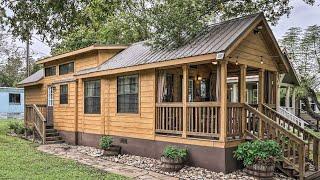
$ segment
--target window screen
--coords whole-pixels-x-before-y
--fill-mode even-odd
[[[60,85],[60,104],[68,104],[68,85],[66,84],[64,85]]]
[[[117,78],[117,112],[120,113],[138,113],[138,75],[131,75],[129,76],[121,76]]]
[[[84,86],[84,95],[85,93],[84,100],[84,110],[86,114],[100,114],[100,80],[94,80],[90,81],[85,81]]]

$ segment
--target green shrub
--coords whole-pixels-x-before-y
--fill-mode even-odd
[[[100,147],[103,149],[108,149],[112,144],[113,140],[111,136],[102,136],[100,140]]]
[[[177,147],[173,146],[168,146],[164,149],[163,154],[164,156],[171,159],[183,159],[187,158],[187,153],[188,155],[187,149]]]
[[[15,121],[13,122],[9,122],[8,127],[9,125],[9,129],[13,131],[14,133],[19,134],[24,134],[25,130],[25,128],[23,124]]]
[[[276,161],[282,158],[282,153],[280,145],[276,142],[272,140],[263,141],[255,140],[257,141],[247,142],[239,145],[237,149],[234,153],[234,155],[237,159],[238,160],[243,160],[243,162],[245,166],[249,166],[256,163],[267,165]]]

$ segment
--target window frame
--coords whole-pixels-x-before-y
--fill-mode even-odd
[[[58,68],[59,72],[59,75],[64,75],[72,73],[76,72],[75,71],[74,67],[75,69],[75,64],[72,60],[72,62],[62,63],[64,64],[59,64],[59,70]],[[66,65],[70,65],[68,64],[73,64],[73,67],[71,72],[69,69],[67,73],[61,73],[61,67]]]
[[[48,77],[57,75],[57,70],[56,66],[49,66],[44,68],[44,73],[45,77]],[[54,68],[54,74],[47,75],[46,70],[51,68]]]
[[[59,91],[60,89],[59,94],[59,102],[61,105],[65,105],[69,103],[68,99],[69,97],[69,88],[68,84],[61,84],[59,88],[60,88]],[[62,94],[61,91],[62,93],[62,87],[66,87],[66,93]],[[62,102],[62,96],[67,96],[63,98],[65,99],[63,100],[67,100],[64,102]]]
[[[127,74],[119,76],[116,77],[116,103],[115,101],[116,111],[117,115],[131,115],[129,116],[135,115],[139,115],[140,113],[140,95],[141,97],[140,88],[140,84],[141,82],[140,77],[140,73],[135,73],[137,74]],[[125,77],[127,76],[137,76],[137,111],[135,112],[119,112],[118,105],[119,105],[119,101],[118,96],[119,96],[118,91],[119,87],[118,85],[118,81],[119,77]]]
[[[9,100],[9,105],[21,105],[21,94],[19,93],[9,93]],[[18,95],[19,97],[19,102],[11,102],[10,100],[12,100],[12,98],[10,98],[11,95]]]
[[[85,115],[97,115],[101,114],[102,108],[101,110],[102,106],[102,100],[101,102],[102,96],[102,88],[101,90],[102,86],[101,87],[102,83],[102,80],[100,79],[89,79],[91,80],[87,80],[83,81],[83,111]],[[90,82],[94,82],[92,81],[99,81],[99,96],[86,97],[86,83]],[[86,98],[96,98],[99,97],[99,112],[87,112],[86,105]]]

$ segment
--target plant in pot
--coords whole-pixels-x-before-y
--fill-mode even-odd
[[[178,171],[183,168],[184,164],[187,159],[187,155],[188,155],[187,149],[177,147],[173,146],[168,146],[164,149],[163,153],[162,157],[161,155],[162,169],[165,171],[169,172]]]
[[[100,146],[104,151],[103,155],[104,154],[106,156],[115,156],[119,154],[120,154],[121,150],[121,147],[120,146],[116,146],[112,144],[113,142],[113,141],[112,137],[108,136],[102,136],[100,140]]]
[[[280,145],[276,142],[272,140],[268,140],[264,141],[256,140],[257,141],[247,142],[239,145],[237,149],[234,153],[234,157],[235,156],[237,160],[242,160],[245,167],[244,171],[248,174],[255,177],[264,178],[268,179],[273,177],[273,173],[275,168],[276,161],[280,160],[282,157],[282,151]]]

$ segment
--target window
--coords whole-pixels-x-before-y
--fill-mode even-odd
[[[138,75],[131,75],[129,76],[121,76],[117,78],[117,112],[120,113],[138,113]]]
[[[66,84],[64,85],[60,85],[60,104],[68,104],[68,85]]]
[[[46,78],[47,76],[51,76],[56,75],[56,67],[54,66],[46,68],[45,69],[45,74]]]
[[[85,114],[100,114],[100,80],[93,80],[91,81],[85,81],[84,84],[84,110]]]
[[[70,63],[59,65],[59,75],[65,75],[63,74],[73,73],[74,71],[74,63],[72,62]]]
[[[15,94],[9,93],[9,104],[21,104],[20,94]]]

